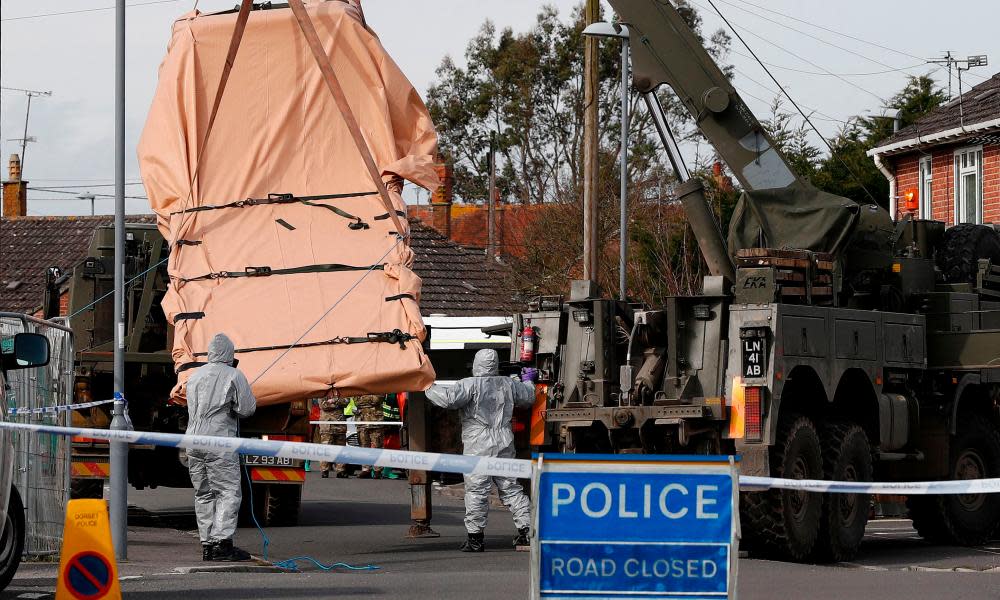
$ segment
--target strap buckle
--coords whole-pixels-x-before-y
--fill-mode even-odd
[[[415,337],[410,334],[402,332],[400,329],[395,329],[390,332],[368,332],[368,340],[372,342],[381,342],[398,343],[401,349],[405,349],[405,342],[409,341]]]
[[[271,275],[272,271],[271,267],[267,266],[261,266],[257,267],[249,266],[245,268],[245,272],[247,277],[252,277],[267,276]]]

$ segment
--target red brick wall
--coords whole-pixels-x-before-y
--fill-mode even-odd
[[[1000,143],[990,145],[984,145],[983,152],[984,193],[983,222],[988,223],[1000,223]]]
[[[930,150],[932,165],[932,218],[953,225],[955,214],[955,189],[954,156],[955,150],[969,146],[963,143],[937,147]],[[983,223],[1000,223],[1000,144],[984,144],[983,149]],[[895,169],[897,184],[897,195],[901,195],[911,188],[919,188],[919,161],[922,156],[927,156],[927,151],[907,153],[886,159],[891,169]]]

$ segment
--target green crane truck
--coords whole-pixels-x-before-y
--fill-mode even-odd
[[[168,284],[167,265],[168,247],[159,231],[151,224],[129,223],[126,229],[125,262],[126,297],[125,304],[125,392],[131,421],[137,430],[183,434],[187,424],[186,407],[170,402],[170,391],[176,383],[172,356],[172,328],[159,305]],[[114,304],[107,295],[113,291],[113,227],[97,228],[87,258],[74,269],[70,290],[69,315],[77,344],[74,392],[75,403],[113,397]],[[270,457],[246,456],[246,485],[253,485],[254,511],[262,525],[294,525],[297,521],[305,475],[302,462]],[[174,448],[132,445],[129,451],[129,482],[135,489],[191,486],[184,452]],[[260,407],[253,417],[241,421],[242,436],[309,442],[308,398],[289,403]],[[73,438],[73,491],[76,496],[99,496],[109,472],[107,441]],[[107,427],[111,420],[107,405],[74,412],[74,425],[87,427]]]
[[[669,298],[662,307],[648,308],[602,297],[593,282],[574,281],[568,298],[543,298],[514,319],[511,357],[520,356],[521,332],[531,326],[537,339],[534,360],[547,394],[534,411],[541,430],[533,441],[541,449],[588,453],[725,453],[741,455],[741,474],[786,478],[861,481],[951,480],[1000,477],[1000,235],[992,226],[963,224],[947,229],[944,223],[907,217],[894,222],[886,210],[819,191],[795,173],[728,80],[670,4],[661,0],[610,0],[629,32],[633,61],[632,85],[642,94],[681,181],[676,190],[710,271],[700,295]],[[743,540],[750,548],[772,556],[799,561],[848,560],[857,553],[869,515],[868,494],[817,494],[786,489],[741,494]],[[671,86],[744,190],[725,239],[704,197],[701,183],[689,177],[655,93],[663,82]],[[909,497],[908,508],[918,533],[930,540],[962,544],[981,544],[1000,529],[1000,493]]]

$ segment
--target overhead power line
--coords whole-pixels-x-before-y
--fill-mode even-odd
[[[98,184],[74,185],[47,185],[46,189],[60,190],[61,189],[83,189],[107,187],[115,187],[116,184],[112,183],[100,183]],[[136,182],[126,182],[125,186],[143,185],[141,181]],[[32,179],[32,181],[59,181],[57,180],[42,180]],[[31,189],[43,189],[41,188],[28,188]]]
[[[750,10],[726,0],[717,0],[721,3],[725,4],[763,20],[777,25],[781,27],[800,34],[819,42],[848,53],[873,63],[891,69],[896,68],[893,66],[845,47],[826,40],[810,33]]]
[[[31,187],[30,186],[26,189],[33,191],[42,191],[52,193],[66,194],[75,196],[78,195],[78,191],[73,191],[50,188]],[[125,196],[125,198],[130,199],[148,200],[148,197],[144,196]],[[97,197],[114,198],[115,196],[111,194],[91,194]]]
[[[814,71],[785,66],[765,61],[761,61],[765,64],[771,67],[793,72],[811,75],[826,76],[873,76],[906,71],[920,67],[927,66],[927,62],[922,62],[918,64],[906,67],[894,68],[880,71],[860,72],[851,72],[829,73],[821,71]],[[729,50],[734,54],[749,59],[753,59],[750,55],[742,53],[737,50]]]
[[[824,143],[830,151],[831,157],[835,157],[856,180],[859,185],[872,202],[877,204],[876,200],[869,190],[865,187],[861,180],[854,171],[835,151],[831,143],[821,133],[809,117],[759,58],[733,25],[721,12],[712,0],[707,0],[714,10],[730,29],[740,42],[754,58],[770,78],[797,110],[805,121]]]
[[[720,17],[741,41],[744,45],[754,56],[755,60],[761,63],[762,68],[766,69],[762,62],[743,40],[737,29],[739,29],[780,50],[795,58],[804,62],[836,78],[846,84],[875,98],[884,104],[887,101],[873,92],[845,78],[806,58],[799,53],[793,51],[765,37],[760,35],[745,27],[735,25],[725,18],[713,2],[709,0],[709,3]],[[703,10],[708,11],[704,6],[692,0],[690,2]]]
[[[877,48],[910,58],[926,62],[925,57],[918,56],[908,52],[890,47],[868,40],[806,20],[745,0],[736,0],[742,4],[754,7],[763,11],[783,17],[821,30]],[[719,0],[721,1],[732,6],[731,3],[725,0]],[[978,75],[974,75],[985,79],[989,78]]]
[[[15,21],[76,14],[112,10],[116,8],[115,6],[108,6],[106,7],[98,7],[65,11],[10,17],[0,19],[0,21]],[[131,4],[127,4],[126,8],[178,2],[181,0],[149,0],[142,2],[136,2]]]

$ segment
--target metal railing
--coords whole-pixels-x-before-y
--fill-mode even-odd
[[[27,557],[57,555],[61,547],[66,503],[69,498],[71,470],[71,441],[68,437],[47,434],[33,435],[19,432],[14,435],[14,470],[13,481],[20,493],[25,507],[26,538],[24,552]],[[73,338],[71,330],[59,324],[15,313],[0,313],[0,337],[11,337],[21,332],[38,333],[47,336],[51,347],[50,362],[46,366],[7,372],[8,388],[2,391],[5,408],[40,408],[72,404],[73,398]],[[52,413],[9,415],[8,421],[66,426],[72,424],[69,410]]]

